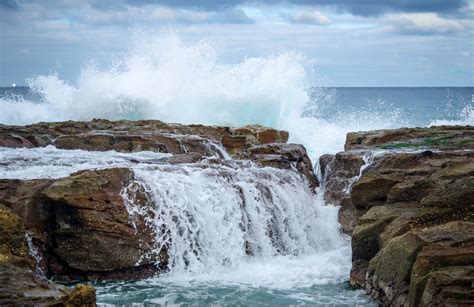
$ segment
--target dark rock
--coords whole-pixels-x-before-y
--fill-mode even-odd
[[[83,285],[79,285],[72,289],[41,279],[34,274],[35,262],[29,253],[24,230],[20,217],[12,210],[0,204],[0,305],[68,305],[71,301],[74,306],[95,306],[95,291],[91,286]],[[77,295],[78,291],[83,294]]]
[[[362,157],[363,153],[359,152],[342,152],[337,154],[336,154],[329,164],[328,163],[325,169],[325,191],[324,198],[326,202],[336,205],[339,205],[343,199],[348,197],[353,183],[356,180],[361,168],[364,164],[364,161]]]
[[[296,144],[276,143],[271,143],[269,144],[254,146],[250,148],[248,158],[264,166],[269,166],[284,169],[295,169],[300,173],[305,176],[311,188],[313,189],[319,185],[318,181],[314,173],[312,164],[303,145]]]
[[[86,171],[58,180],[42,191],[44,202],[48,204],[53,212],[54,220],[49,234],[54,254],[49,265],[53,275],[64,275],[70,277],[76,275],[83,278],[101,276],[106,279],[109,275],[115,277],[127,269],[132,269],[148,274],[157,260],[157,255],[152,254],[154,233],[151,227],[147,225],[142,215],[131,216],[126,207],[123,196],[123,189],[128,187],[135,206],[146,206],[146,195],[141,191],[139,186],[133,186],[133,172],[128,169],[116,168],[93,171]]]
[[[326,175],[327,166],[328,166],[330,162],[334,159],[335,155],[329,154],[324,154],[326,155],[322,155],[319,159],[319,168],[321,175],[322,178],[324,179]]]

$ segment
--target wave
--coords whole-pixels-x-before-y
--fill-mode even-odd
[[[290,131],[290,141],[305,144],[312,159],[324,153],[333,153],[342,150],[346,132],[398,127],[408,125],[397,108],[379,101],[371,102],[356,110],[340,108],[334,112],[336,103],[333,91],[322,87],[308,89],[318,83],[312,60],[297,52],[283,52],[262,57],[246,58],[236,63],[224,63],[219,56],[219,51],[209,40],[202,40],[196,43],[187,43],[174,33],[158,34],[139,30],[134,35],[129,48],[113,58],[113,63],[106,68],[90,62],[83,67],[76,83],[72,84],[62,79],[56,74],[38,76],[27,80],[28,86],[42,97],[40,102],[31,100],[11,101],[3,99],[2,106],[6,112],[0,112],[0,124],[27,124],[40,121],[89,120],[93,118],[120,119],[157,119],[169,122],[213,124],[237,126],[256,123]]]
[[[470,105],[468,105],[463,108],[459,115],[457,119],[445,120],[436,120],[432,122],[431,122],[429,126],[450,125],[474,125],[474,107]]]

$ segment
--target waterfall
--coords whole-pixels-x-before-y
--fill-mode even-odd
[[[157,277],[160,282],[171,281],[175,283],[195,281],[224,283],[283,288],[302,287],[344,281],[351,267],[349,239],[340,234],[336,207],[324,205],[322,190],[316,194],[309,189],[305,178],[293,170],[284,170],[268,167],[259,167],[250,161],[220,160],[213,159],[191,164],[168,164],[159,161],[167,154],[145,152],[124,154],[115,152],[89,152],[81,150],[61,150],[49,146],[45,148],[23,149],[0,149],[4,163],[0,164],[0,178],[34,179],[63,177],[79,170],[95,168],[126,167],[133,169],[135,180],[131,183],[135,188],[138,184],[145,192],[154,217],[145,219],[156,231],[154,252],[158,254],[164,248],[169,255],[168,272]],[[126,208],[131,215],[147,214],[147,210],[135,207],[134,200],[125,188],[122,194]],[[226,152],[219,154],[225,157]]]

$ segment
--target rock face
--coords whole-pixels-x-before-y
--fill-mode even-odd
[[[24,229],[20,217],[12,210],[0,204],[0,305],[70,305],[95,306],[95,291],[93,287],[86,285],[79,285],[72,289],[45,281],[38,282],[38,278],[35,273],[35,262],[33,258],[29,253]]]
[[[261,164],[286,169],[292,167],[302,172],[313,189],[318,185],[318,181],[314,175],[311,162],[303,146],[294,144],[285,144],[289,137],[288,132],[265,127],[258,125],[250,125],[238,128],[214,126],[171,124],[155,120],[127,121],[111,121],[100,119],[96,119],[89,122],[79,122],[71,121],[52,123],[42,123],[26,126],[10,126],[0,125],[0,147],[23,148],[43,147],[52,145],[60,149],[79,149],[93,151],[103,151],[114,150],[120,152],[130,152],[149,151],[174,154],[164,162],[174,163],[194,163],[210,157],[225,159],[244,159],[254,160]],[[267,145],[265,157],[256,153],[262,151],[262,145]]]
[[[474,280],[474,151],[472,147],[474,127],[441,127],[388,130],[348,134],[345,152],[337,154],[328,165],[325,185],[328,190],[326,198],[343,205],[340,212],[346,213],[346,221],[351,218],[354,226],[352,236],[353,265],[351,273],[351,285],[364,288],[383,305],[406,306],[469,306],[474,304],[472,285]],[[362,160],[365,164],[358,176],[356,171]],[[384,152],[379,152],[384,148],[397,148]],[[415,148],[419,150],[406,151]]]
[[[305,176],[311,188],[316,188],[319,184],[313,170],[312,164],[307,154],[306,150],[303,145],[297,144],[275,143],[268,143],[270,144],[258,145],[249,148],[249,154],[246,156],[251,160],[256,162],[263,166],[267,166],[284,169],[295,169]]]
[[[154,234],[151,228],[147,226],[143,215],[130,215],[122,193],[129,193],[128,197],[134,200],[134,206],[139,207],[143,210],[148,210],[146,197],[140,186],[133,187],[133,174],[131,170],[119,168],[94,171],[87,171],[56,181],[42,191],[43,201],[51,210],[53,229],[50,230],[50,241],[54,254],[49,265],[52,275],[64,275],[71,277],[92,278],[99,278],[116,277],[125,278],[134,275],[126,269],[133,269],[134,274],[144,275],[152,273],[152,268],[157,259],[151,255]],[[82,249],[77,249],[78,244]]]
[[[360,174],[360,169],[365,163],[363,157],[364,152],[356,151],[354,152],[341,152],[333,156],[322,156],[320,160],[320,167],[324,185],[324,198],[326,202],[335,205],[340,206],[339,213],[339,221],[345,233],[350,233],[354,230],[357,219],[364,211],[356,209],[353,205],[349,194],[352,186]]]
[[[155,263],[162,259],[152,253],[154,232],[144,219],[152,214],[147,206],[146,196],[139,185],[134,182],[132,170],[123,168],[85,171],[58,180],[38,180],[24,181],[0,180],[0,195],[4,203],[18,213],[28,233],[39,250],[41,258],[41,267],[47,276],[87,279],[120,278],[124,279],[148,276],[154,273]],[[133,199],[133,209],[127,207],[126,199]],[[133,210],[139,210],[142,214],[133,214]]]

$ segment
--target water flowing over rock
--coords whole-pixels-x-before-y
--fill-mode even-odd
[[[329,162],[325,162],[325,196],[328,201],[340,205],[340,218],[343,228],[352,235],[353,264],[350,285],[363,288],[383,305],[406,306],[468,306],[474,303],[472,288],[474,269],[474,147],[474,128],[470,126],[443,127],[409,128],[352,133],[348,134],[344,153],[339,153]]]
[[[65,304],[94,303],[94,295],[91,286],[79,286],[73,290],[46,281],[44,277],[69,280],[137,279],[168,271],[200,271],[219,266],[234,266],[248,257],[268,257],[276,255],[297,255],[309,253],[334,243],[327,243],[319,225],[311,225],[318,213],[314,205],[314,190],[318,184],[305,148],[296,144],[286,144],[289,133],[256,125],[239,128],[192,125],[168,124],[158,121],[120,121],[95,120],[88,122],[41,123],[24,127],[0,125],[0,145],[4,153],[0,173],[0,205],[16,218],[18,234],[7,234],[6,239],[15,241],[26,236],[35,257],[29,257],[26,242],[10,253],[24,258],[10,262],[12,270],[22,270],[25,280],[32,285],[47,284],[45,291],[61,291],[52,301]],[[11,288],[21,291],[27,283],[22,281]],[[13,275],[7,273],[1,277],[10,280]],[[18,302],[28,302],[26,298],[19,297]],[[5,147],[17,149],[8,151]]]

